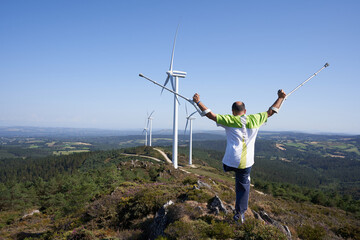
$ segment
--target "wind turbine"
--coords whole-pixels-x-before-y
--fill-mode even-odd
[[[177,96],[179,87],[178,80],[180,78],[185,78],[186,76],[186,72],[173,70],[174,54],[177,35],[179,26],[178,27],[175,36],[174,41],[171,58],[169,71],[166,72],[168,76],[167,77],[164,86],[166,86],[166,85],[170,80],[172,87],[173,91],[175,92],[174,97],[174,103],[173,124],[173,142],[172,161],[175,169],[179,168],[178,167],[178,105],[179,101]],[[162,92],[164,90],[163,86]]]
[[[148,129],[146,125],[146,121],[145,124],[145,126],[142,133],[143,135],[145,131],[145,144],[143,145],[147,146],[147,139]]]
[[[153,121],[152,115],[154,112],[153,110],[150,115],[148,114],[147,128],[149,131],[149,146],[152,146],[152,119]],[[150,128],[149,126],[150,124]]]
[[[196,113],[198,112],[196,111],[189,115],[188,114],[188,113],[186,105],[185,104],[186,114],[186,118],[187,120],[185,128],[185,132],[186,134],[186,130],[189,122],[190,120],[190,131],[189,148],[189,165],[192,165],[192,121],[196,119],[197,118],[191,117]]]

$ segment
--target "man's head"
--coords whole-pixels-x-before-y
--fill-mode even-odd
[[[246,112],[245,104],[243,102],[239,101],[235,102],[234,102],[232,106],[232,111],[234,116],[240,115],[244,115]]]

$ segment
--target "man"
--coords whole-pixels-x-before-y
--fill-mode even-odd
[[[254,158],[255,142],[258,131],[261,125],[267,121],[267,118],[278,112],[280,107],[286,96],[285,92],[283,90],[279,90],[277,99],[271,107],[267,111],[260,113],[245,116],[246,112],[245,103],[238,101],[233,103],[232,108],[232,115],[225,115],[215,114],[200,101],[200,95],[196,93],[193,97],[193,100],[206,115],[210,119],[216,122],[217,124],[225,129],[227,138],[227,144],[225,154],[222,160],[224,171],[234,171],[235,173],[236,199],[234,220],[244,222],[245,218],[245,212],[248,207],[248,203],[250,187],[250,176],[251,168],[254,163]]]

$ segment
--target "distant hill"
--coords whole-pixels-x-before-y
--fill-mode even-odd
[[[87,128],[64,128],[58,127],[60,128],[44,127],[31,127],[15,126],[13,127],[0,127],[0,136],[9,137],[81,137],[88,136],[86,137],[93,136],[119,136],[139,134],[140,131],[130,130],[110,130]]]

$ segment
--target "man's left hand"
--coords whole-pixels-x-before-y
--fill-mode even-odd
[[[197,93],[195,93],[193,97],[193,101],[196,103],[198,103],[200,100],[200,95]]]

